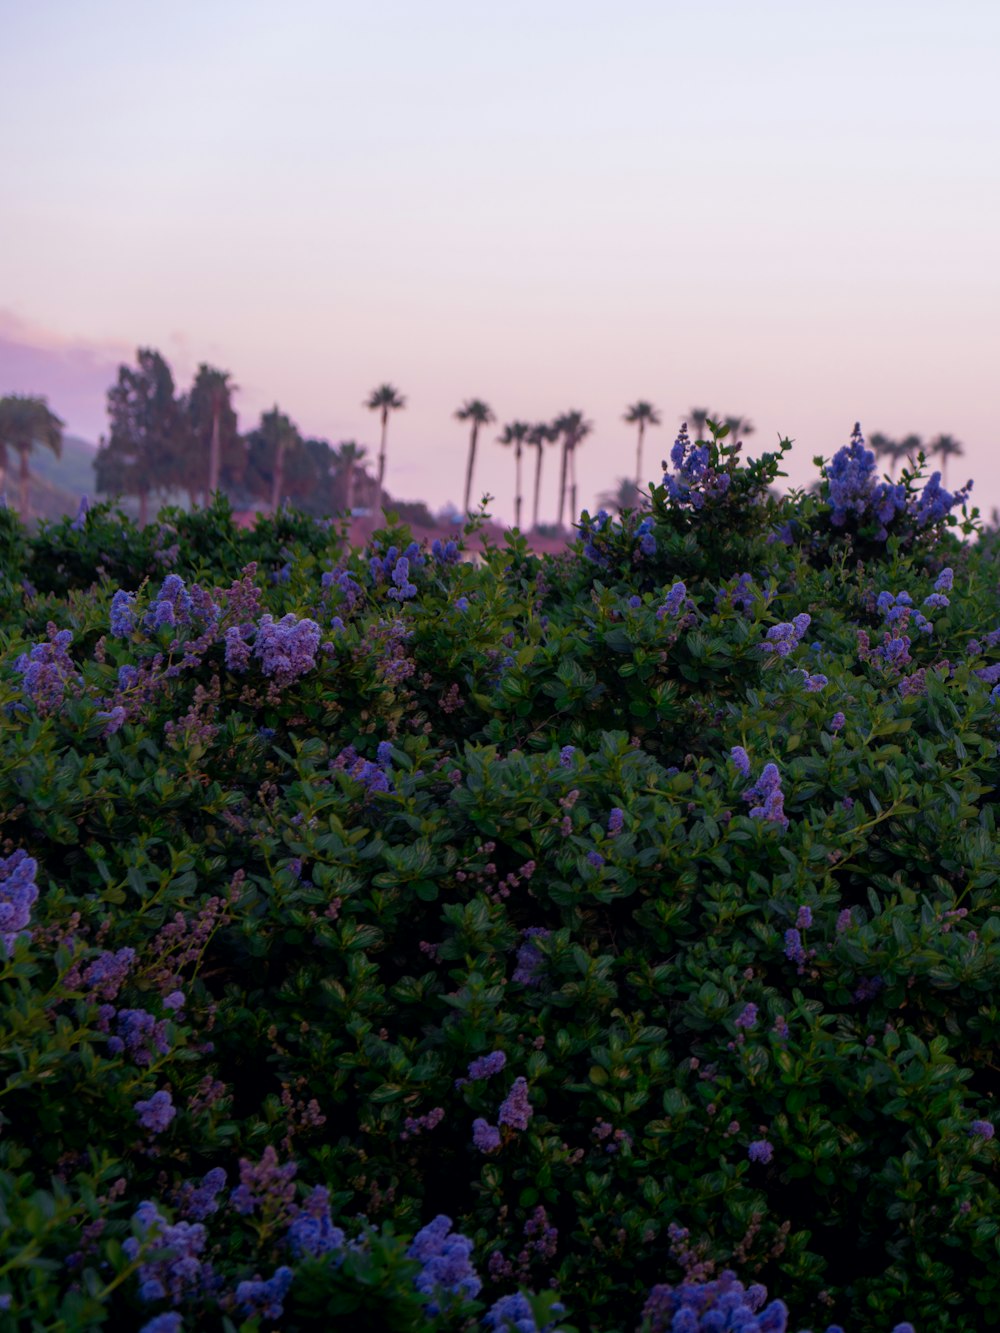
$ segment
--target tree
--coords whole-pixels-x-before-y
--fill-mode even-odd
[[[390,411],[405,408],[405,399],[391,384],[384,384],[372,391],[365,405],[370,409],[381,413],[381,436],[377,480],[379,507],[384,503],[384,481],[386,449],[387,424]]]
[[[587,422],[579,410],[571,410],[558,418],[554,424],[557,431],[562,440],[562,450],[560,476],[560,486],[557,523],[559,528],[563,529],[563,517],[567,491],[568,476],[572,467],[572,494],[571,509],[576,512],[575,452],[580,441],[592,431],[592,423]]]
[[[139,524],[145,525],[148,515],[148,498],[151,492],[168,490],[171,486],[184,483],[182,461],[188,453],[185,438],[189,433],[174,392],[174,382],[169,366],[159,353],[149,348],[137,351],[137,368],[120,365],[117,383],[107,391],[110,438],[102,443],[95,458],[97,489],[103,492],[133,494],[139,498]]]
[[[505,425],[502,433],[498,438],[498,442],[506,446],[513,445],[514,451],[516,476],[515,483],[515,528],[521,529],[522,485],[522,455],[524,442],[529,439],[532,429],[528,423],[515,421]],[[541,456],[541,449],[539,445],[539,461]]]
[[[454,414],[458,421],[471,421],[470,445],[467,463],[464,499],[464,511],[467,515],[470,511],[471,489],[479,430],[481,426],[492,423],[495,419],[493,412],[486,403],[478,399],[472,399],[465,402]]]
[[[940,434],[929,444],[929,452],[931,456],[939,456],[942,461],[942,480],[947,486],[947,462],[950,457],[958,457],[964,455],[964,446],[949,434]]]
[[[692,408],[689,413],[687,419],[691,423],[692,431],[693,440],[700,440],[703,436],[706,425],[711,415],[708,409],[700,408]]]
[[[544,422],[532,426],[528,434],[527,441],[529,446],[533,447],[537,450],[535,471],[534,486],[532,530],[537,532],[539,525],[539,504],[543,451],[545,445],[555,443],[559,437],[559,433],[555,426]]]
[[[8,445],[19,453],[19,509],[22,522],[30,518],[30,451],[36,444],[51,449],[58,459],[61,455],[63,422],[48,407],[46,397],[11,395],[0,399],[0,492],[5,485]]]
[[[250,489],[258,498],[267,502],[272,513],[276,511],[286,493],[285,470],[289,454],[303,447],[303,440],[294,424],[276,405],[271,411],[262,414],[259,425],[247,436],[247,481]],[[296,471],[301,470],[301,460],[293,460]]]
[[[364,447],[360,447],[353,441],[341,442],[334,452],[334,474],[339,508],[351,515],[355,501],[355,483],[358,467],[366,456],[367,451]]]
[[[639,488],[635,484],[631,478],[618,478],[618,483],[614,489],[603,492],[598,498],[599,507],[614,513],[620,513],[629,510],[636,510],[641,506],[642,498]]]
[[[638,424],[638,434],[635,477],[635,488],[638,489],[642,482],[642,454],[645,429],[647,425],[652,426],[662,424],[657,409],[644,400],[639,400],[628,408],[623,419],[627,424]]]
[[[228,475],[239,474],[244,458],[244,446],[238,432],[237,417],[232,405],[232,394],[236,387],[230,383],[230,374],[202,363],[184,403],[190,430],[192,453],[186,487],[192,492],[201,491],[203,503],[208,504],[212,495],[219,490],[224,463]]]
[[[748,419],[740,416],[725,416],[723,423],[729,430],[729,436],[734,443],[740,435],[747,436],[754,433],[754,426]]]

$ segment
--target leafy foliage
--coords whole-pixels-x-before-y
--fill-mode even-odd
[[[602,1333],[694,1327],[784,1328],[783,1319],[885,1333],[901,1320],[950,1333],[995,1326],[998,1306],[997,992],[1000,966],[996,821],[1000,623],[993,534],[972,545],[949,531],[950,510],[885,537],[837,526],[824,496],[773,496],[782,451],[747,464],[716,425],[694,464],[688,440],[645,514],[583,518],[580,540],[564,557],[537,559],[517,534],[474,567],[450,544],[422,550],[396,525],[351,551],[336,528],[284,509],[249,533],[234,529],[225,503],[187,515],[166,511],[141,533],[106,505],[28,538],[12,515],[0,511],[0,868],[2,1073],[0,1327],[177,1329],[328,1328],[574,1328]]]

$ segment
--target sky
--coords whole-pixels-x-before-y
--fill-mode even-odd
[[[691,406],[751,419],[750,455],[792,437],[789,484],[807,484],[860,420],[866,433],[955,435],[966,447],[948,482],[974,477],[980,508],[1000,505],[1000,245],[999,5],[993,0],[853,0],[807,5],[798,0],[509,0],[501,6],[474,0],[175,0],[159,6],[108,0],[0,0],[4,69],[0,94],[0,392],[44,392],[71,432],[96,440],[105,427],[104,391],[138,346],[159,348],[184,389],[201,360],[232,372],[243,429],[276,402],[308,435],[378,447],[378,419],[362,405],[374,386],[391,381],[408,402],[390,421],[386,486],[395,497],[460,503],[469,432],[453,415],[466,398],[484,398],[498,418],[481,440],[474,495],[492,494],[492,513],[513,520],[514,459],[493,440],[504,421],[546,419],[576,407],[595,425],[577,457],[582,505],[634,470],[634,433],[620,418],[636,398],[654,402],[664,424],[647,436],[645,476],[652,478]],[[555,516],[555,451],[546,456],[541,517]]]

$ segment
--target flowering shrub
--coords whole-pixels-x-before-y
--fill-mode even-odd
[[[582,521],[580,540],[560,557],[537,559],[517,536],[473,566],[455,540],[426,553],[391,523],[364,551],[347,549],[338,530],[288,512],[238,533],[224,509],[165,516],[140,533],[102,506],[30,537],[0,510],[0,817],[0,1243],[0,1328],[298,1331],[319,1328],[589,1330],[845,1328],[860,1333],[987,1328],[1000,1298],[997,1270],[1000,928],[995,793],[1000,780],[1000,632],[995,533],[965,544],[911,492],[879,541],[862,468],[839,495],[841,527],[824,497],[772,495],[781,453],[754,462],[717,428],[709,441],[684,442],[641,513]]]

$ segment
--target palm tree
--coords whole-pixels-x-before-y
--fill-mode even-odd
[[[472,421],[467,465],[464,502],[464,513],[469,513],[473,473],[479,429],[483,425],[492,423],[495,419],[493,412],[486,403],[478,399],[472,399],[465,402],[455,413],[455,418],[460,421]]]
[[[929,444],[929,451],[932,457],[936,455],[942,459],[942,480],[947,486],[947,462],[950,457],[956,457],[964,455],[964,446],[948,434],[939,434],[937,438]]]
[[[405,408],[406,400],[391,384],[386,383],[373,390],[365,404],[368,409],[381,412],[381,437],[378,463],[377,486],[378,504],[380,508],[384,501],[384,491],[383,487],[385,468],[387,423],[390,411]]]
[[[623,419],[627,424],[638,424],[638,436],[636,460],[635,483],[636,491],[641,484],[642,458],[644,432],[647,425],[660,425],[660,418],[656,409],[646,401],[640,400],[628,408]]]
[[[12,446],[19,454],[19,510],[22,521],[26,521],[30,515],[29,487],[30,483],[29,455],[33,445],[41,445],[52,450],[58,459],[61,455],[63,422],[50,410],[44,397],[12,395],[0,399],[0,491],[6,477],[7,447]]]
[[[537,450],[534,485],[532,531],[538,531],[538,516],[543,450],[545,445],[554,443],[558,438],[559,433],[555,426],[545,422],[534,425],[530,430],[526,442]]]
[[[515,527],[520,531],[521,525],[522,485],[522,458],[523,446],[533,430],[527,422],[515,421],[505,425],[502,433],[498,438],[498,442],[504,445],[513,445],[516,471],[515,492]],[[541,457],[541,448],[539,444],[539,461]]]
[[[701,439],[710,414],[709,409],[699,408],[692,408],[688,414],[687,421],[691,423],[693,439],[696,441]]]
[[[641,507],[642,497],[639,489],[631,479],[623,477],[618,479],[618,483],[614,489],[603,492],[598,498],[599,507],[614,513],[621,513],[627,510],[635,510]]]
[[[734,443],[740,435],[749,435],[753,433],[755,428],[752,423],[748,419],[741,416],[726,416],[724,419],[724,425],[729,428],[729,437]]]
[[[364,447],[359,447],[353,440],[340,443],[336,452],[336,460],[338,472],[343,476],[343,486],[344,506],[348,514],[352,513],[354,502],[354,484],[357,465],[362,462],[367,452]]]
[[[923,441],[919,435],[912,433],[905,437],[895,445],[895,458],[905,458],[911,467],[915,466],[917,456],[923,448]]]
[[[573,465],[573,497],[571,507],[575,511],[576,486],[575,479],[575,450],[579,442],[593,430],[592,423],[587,422],[580,411],[572,410],[557,418],[554,424],[556,430],[562,438],[562,448],[558,513],[557,525],[562,530],[565,503],[567,496],[567,477],[571,462]]]

